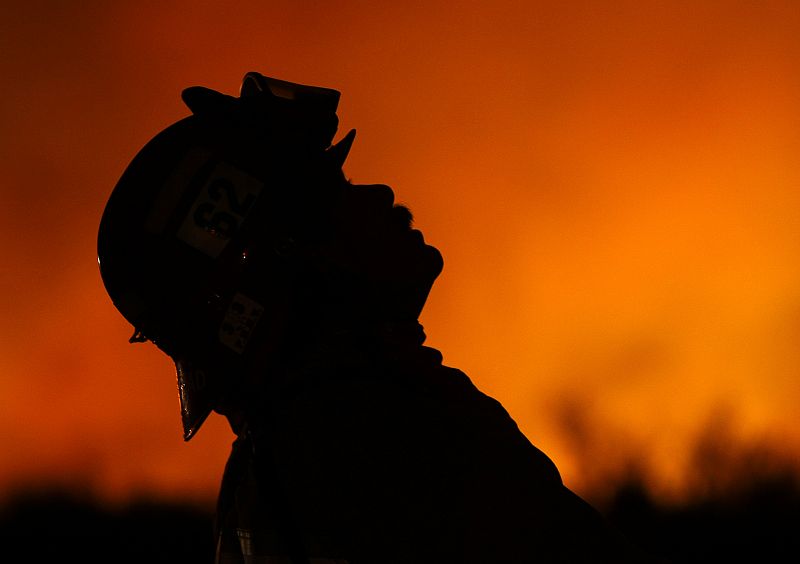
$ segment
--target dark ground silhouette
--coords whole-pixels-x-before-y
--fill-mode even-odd
[[[8,554],[18,553],[28,562],[51,562],[69,557],[86,563],[103,562],[158,562],[208,564],[213,563],[212,515],[211,508],[146,501],[131,504],[123,509],[113,510],[64,492],[50,492],[46,494],[21,494],[5,506],[0,514],[0,540]],[[705,500],[677,507],[663,507],[654,503],[643,488],[634,480],[623,486],[604,509],[604,513],[631,540],[649,552],[662,555],[675,563],[750,561],[794,561],[800,554],[800,536],[797,529],[800,518],[800,490],[796,477],[784,475],[745,485],[727,497],[717,494]]]
[[[110,509],[100,504],[63,491],[52,491],[45,493],[21,494],[0,509],[0,542],[5,548],[6,555],[13,554],[21,561],[38,563],[63,561],[131,563],[156,562],[212,564],[214,552],[211,511],[193,506],[144,501],[133,503],[122,509]]]

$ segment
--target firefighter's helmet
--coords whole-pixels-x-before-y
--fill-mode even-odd
[[[211,411],[217,398],[232,384],[258,331],[269,331],[268,318],[280,302],[269,297],[268,290],[290,282],[280,277],[286,262],[292,260],[288,249],[320,236],[325,224],[318,216],[342,179],[341,167],[353,141],[354,131],[332,146],[338,125],[338,90],[295,84],[252,72],[245,74],[238,97],[197,86],[185,89],[181,97],[192,113],[161,131],[135,155],[111,193],[100,222],[98,237],[98,259],[101,278],[115,307],[133,327],[132,342],[152,341],[176,362],[184,440],[192,438]]]

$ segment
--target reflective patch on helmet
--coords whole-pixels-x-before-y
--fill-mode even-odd
[[[243,353],[250,339],[252,332],[265,309],[260,304],[238,292],[234,297],[226,312],[218,333],[218,337],[221,343],[238,353]]]
[[[177,233],[177,237],[196,249],[213,258],[218,257],[231,239],[235,236],[263,188],[263,182],[228,163],[220,162],[213,170],[202,187]]]
[[[212,155],[209,150],[195,147],[188,151],[171,173],[159,192],[153,204],[144,225],[145,231],[152,233],[161,234],[166,228],[170,218],[179,205],[192,180],[203,166],[208,163]]]

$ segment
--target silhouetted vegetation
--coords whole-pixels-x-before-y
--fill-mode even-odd
[[[83,562],[156,562],[213,564],[212,516],[210,511],[187,505],[164,504],[148,501],[131,504],[122,509],[111,509],[75,496],[57,493],[19,496],[4,507],[0,516],[0,542],[28,562],[50,562],[74,557]],[[658,506],[634,479],[620,489],[603,512],[630,539],[648,552],[663,556],[675,563],[750,561],[794,561],[800,554],[800,537],[797,533],[797,525],[800,521],[800,488],[794,475],[785,474],[741,486],[726,496],[719,492],[702,500],[676,507]]]
[[[800,490],[794,476],[784,475],[756,483],[742,485],[726,496],[717,495],[678,506],[666,507],[656,505],[644,489],[633,481],[619,490],[605,513],[610,520],[633,541],[648,552],[661,555],[676,563],[752,561],[750,562],[795,561],[800,555],[800,536],[797,529],[800,518]]]

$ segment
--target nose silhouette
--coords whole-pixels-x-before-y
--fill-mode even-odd
[[[380,184],[374,184],[372,185],[354,185],[352,195],[362,205],[369,208],[387,210],[391,208],[394,204],[394,191],[388,186]]]

